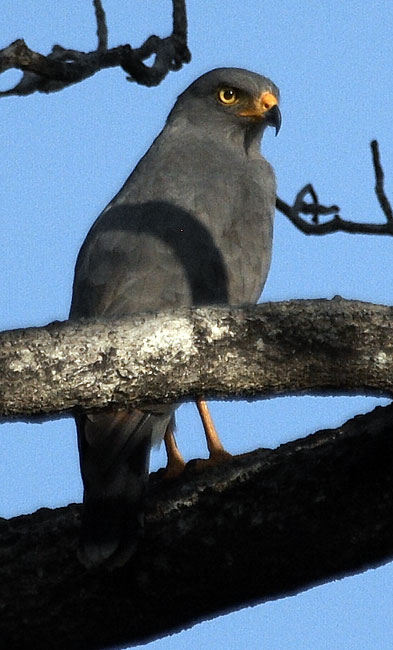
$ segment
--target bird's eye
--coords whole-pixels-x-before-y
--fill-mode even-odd
[[[233,88],[227,87],[223,87],[225,88],[220,88],[218,91],[218,98],[221,103],[227,105],[231,105],[235,104],[238,100],[238,91]]]

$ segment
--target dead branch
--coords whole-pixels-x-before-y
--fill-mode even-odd
[[[393,395],[393,308],[337,298],[332,300],[301,300],[236,308],[219,307],[184,309],[156,314],[137,315],[133,318],[114,321],[95,321],[55,322],[45,327],[3,332],[0,337],[0,416],[24,418],[37,415],[60,413],[79,406],[85,409],[112,407],[125,408],[145,403],[171,402],[190,399],[202,395],[221,398],[269,396],[303,392],[350,392]]]
[[[276,207],[283,214],[303,233],[309,235],[323,235],[340,231],[355,234],[365,234],[388,235],[393,236],[393,212],[385,193],[383,184],[384,176],[380,160],[378,142],[374,139],[370,144],[372,153],[373,165],[376,182],[375,187],[376,196],[386,218],[386,223],[368,223],[354,222],[343,219],[338,213],[340,209],[337,205],[327,206],[320,204],[316,191],[311,184],[305,185],[297,194],[292,207],[277,196]],[[319,218],[334,214],[330,220],[321,222]],[[302,215],[312,215],[311,222],[303,218]],[[311,202],[305,201],[309,194]]]
[[[1,548],[0,553],[0,636],[6,650],[53,650],[93,650],[148,641],[228,611],[294,593],[314,585],[389,561],[393,555],[392,495],[393,491],[393,405],[356,418],[335,430],[327,430],[271,450],[261,450],[235,458],[231,462],[195,475],[190,471],[172,483],[153,478],[146,506],[146,534],[133,561],[121,570],[111,573],[100,570],[89,573],[79,565],[76,556],[80,506],[73,505],[56,510],[42,509],[32,515],[0,521]]]
[[[50,53],[46,56],[31,50],[21,38],[0,51],[0,73],[12,68],[22,70],[24,74],[21,80],[14,88],[0,92],[0,96],[27,95],[37,91],[46,93],[55,92],[92,76],[100,70],[111,67],[121,67],[128,75],[127,80],[148,86],[158,85],[170,70],[179,70],[184,63],[188,63],[191,57],[187,45],[187,25],[185,0],[173,0],[173,30],[169,37],[162,39],[156,36],[150,36],[139,48],[133,49],[129,44],[107,49],[107,30],[105,14],[100,0],[93,0],[97,26],[97,49],[88,53],[69,49],[56,44]],[[156,55],[152,66],[147,66],[142,62],[152,55]]]

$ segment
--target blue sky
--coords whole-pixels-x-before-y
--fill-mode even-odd
[[[245,67],[270,77],[281,88],[283,123],[278,139],[270,132],[264,138],[263,151],[276,170],[279,195],[290,203],[299,188],[311,180],[325,204],[337,203],[346,219],[373,221],[383,220],[374,195],[369,140],[378,138],[386,177],[386,192],[393,198],[393,135],[391,119],[393,107],[392,42],[393,4],[389,1],[359,2],[276,0],[272,3],[253,0],[214,2],[187,0],[192,63],[168,77],[159,87],[150,90],[127,82],[121,70],[108,70],[58,94],[1,99],[0,139],[3,145],[3,162],[0,170],[1,238],[0,329],[44,324],[68,316],[75,257],[90,225],[123,182],[162,126],[177,95],[198,75],[218,65]],[[232,613],[147,645],[154,650],[208,648],[290,650],[391,650],[393,629],[391,600],[392,564],[282,599]],[[392,304],[393,240],[387,237],[336,234],[317,238],[303,236],[282,215],[277,213],[272,267],[262,300],[342,296],[386,304]],[[66,419],[41,424],[7,423],[1,426],[0,442],[2,462],[0,497],[0,515],[7,517],[82,500],[73,421]],[[274,446],[319,429],[338,425],[356,413],[368,411],[383,399],[346,397],[277,398],[253,403],[213,403],[212,412],[226,448],[235,453],[263,446]],[[0,48],[22,36],[30,47],[44,53],[55,43],[85,51],[95,47],[95,28],[91,2],[41,0],[18,3],[3,0]],[[105,0],[111,46],[129,42],[137,47],[150,33],[168,34],[171,24],[171,1],[157,0],[123,3]],[[178,420],[179,444],[187,459],[205,454],[202,431],[193,404],[181,407]],[[12,86],[20,74],[11,71],[0,78],[0,88]],[[163,464],[163,450],[153,453],[152,468]]]

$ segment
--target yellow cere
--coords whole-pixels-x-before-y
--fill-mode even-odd
[[[270,109],[274,106],[278,104],[277,98],[271,93],[269,92],[264,92],[259,99],[262,110],[266,111]]]

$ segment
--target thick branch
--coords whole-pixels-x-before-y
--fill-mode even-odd
[[[370,143],[375,177],[375,190],[377,198],[386,219],[386,223],[366,223],[349,221],[344,219],[338,214],[340,208],[336,205],[326,206],[320,204],[316,191],[311,184],[305,185],[298,193],[292,206],[291,206],[277,196],[276,203],[277,209],[289,219],[303,234],[323,235],[340,231],[355,234],[364,234],[393,235],[393,212],[385,193],[383,184],[384,176],[380,161],[378,144],[375,140]],[[325,217],[334,214],[331,220],[320,222],[320,217]],[[312,215],[311,222],[303,218],[302,215]],[[306,201],[307,196],[311,197],[311,203]]]
[[[190,53],[187,46],[187,25],[185,0],[173,0],[173,31],[169,37],[162,39],[156,36],[150,36],[140,48],[134,49],[128,44],[107,50],[107,30],[104,11],[100,0],[93,0],[97,23],[98,46],[96,50],[87,53],[68,49],[55,45],[49,55],[45,56],[31,50],[21,38],[0,51],[0,73],[12,68],[24,71],[22,79],[16,87],[0,93],[0,97],[11,95],[27,95],[36,91],[48,93],[58,91],[93,75],[100,70],[111,67],[122,67],[129,75],[128,80],[148,86],[158,85],[170,70],[177,70],[190,61]],[[155,54],[154,64],[146,66],[143,61]]]
[[[123,408],[143,403],[185,400],[201,395],[222,398],[268,396],[302,392],[335,391],[391,395],[393,391],[393,308],[366,303],[334,299],[272,303],[242,308],[196,308],[146,315],[115,321],[55,322],[45,327],[3,332],[0,337],[0,414],[4,416],[32,416],[66,411],[78,406],[85,408]]]
[[[76,553],[79,506],[73,505],[55,511],[41,510],[32,515],[0,521],[1,549],[0,575],[1,595],[0,637],[8,650],[51,650],[54,646],[59,650],[90,650],[149,640],[226,611],[302,590],[312,585],[388,561],[393,555],[392,495],[393,491],[393,405],[356,418],[337,430],[326,430],[273,450],[261,450],[236,458],[230,463],[197,475],[184,476],[172,483],[153,478],[147,505],[146,535],[134,560],[120,571],[110,574],[100,571],[89,573],[78,564]]]

